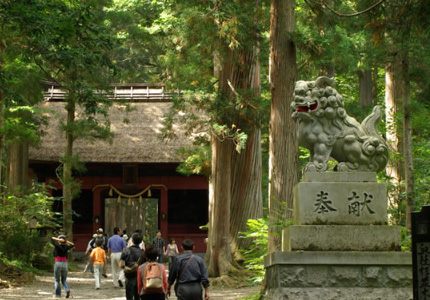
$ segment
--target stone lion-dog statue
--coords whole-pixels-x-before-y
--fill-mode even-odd
[[[295,85],[294,101],[291,105],[293,110],[292,117],[296,123],[298,144],[310,150],[310,161],[304,168],[303,172],[322,172],[327,170],[327,162],[331,157],[339,162],[334,170],[345,172],[349,171],[380,172],[385,168],[388,160],[388,146],[377,130],[377,126],[381,120],[382,110],[381,106],[375,106],[372,113],[359,124],[355,118],[349,116],[345,110],[342,96],[334,89],[335,79],[326,77],[319,77],[314,81],[297,81]]]

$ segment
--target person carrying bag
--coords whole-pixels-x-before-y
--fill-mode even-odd
[[[182,242],[183,254],[177,256],[174,261],[171,269],[169,273],[167,295],[170,296],[171,292],[171,288],[176,281],[175,288],[175,292],[178,300],[203,300],[203,295],[202,285],[204,289],[204,299],[209,300],[209,283],[207,269],[205,264],[202,258],[192,253],[194,246],[194,241],[187,239]]]
[[[140,249],[139,245],[142,241],[142,236],[138,233],[134,233],[132,236],[132,246],[124,249],[121,255],[120,262],[120,267],[124,269],[125,280],[125,284],[126,300],[139,300],[140,296],[138,290],[138,283],[137,279],[138,273],[138,266],[144,262],[144,250]]]
[[[152,245],[151,245],[146,248],[145,256],[146,258],[146,262],[138,268],[137,276],[138,288],[139,293],[142,300],[164,300],[166,296],[167,286],[167,279],[165,267],[161,264],[156,261],[158,254],[158,249]]]

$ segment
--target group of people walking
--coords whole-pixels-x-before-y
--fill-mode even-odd
[[[108,239],[103,233],[103,229],[100,228],[89,243],[87,249],[90,259],[85,271],[90,270],[94,273],[95,283],[95,289],[101,289],[101,276],[107,277],[106,272],[107,260],[111,259],[113,285],[118,288],[122,287],[125,279],[125,291],[127,300],[164,299],[170,297],[172,285],[174,289],[178,300],[203,300],[203,290],[205,300],[209,299],[209,283],[207,271],[204,261],[200,256],[193,254],[194,242],[186,238],[182,243],[183,254],[180,254],[174,239],[170,239],[169,244],[166,244],[159,231],[149,246],[145,247],[141,230],[136,230],[127,244],[127,236],[121,232],[120,228],[115,227],[113,236]],[[66,281],[67,275],[67,253],[74,245],[66,240],[65,236],[51,239],[55,247],[54,255],[56,259],[54,270],[56,296],[61,297],[60,278],[66,293],[66,298],[70,297],[70,289]],[[169,276],[163,263],[163,256],[168,256]]]

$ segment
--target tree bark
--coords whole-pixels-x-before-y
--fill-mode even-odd
[[[73,190],[74,184],[74,180],[72,176],[72,165],[73,147],[74,137],[72,129],[70,128],[73,123],[75,119],[76,104],[72,96],[69,97],[66,108],[67,110],[67,119],[65,135],[65,149],[63,167],[63,229],[68,238],[68,240],[73,241],[73,229],[72,210]]]
[[[404,160],[405,182],[406,206],[406,228],[411,231],[412,225],[411,214],[414,210],[415,206],[414,193],[414,178],[413,165],[412,142],[412,122],[410,102],[410,90],[409,67],[409,61],[406,53],[402,63],[402,72],[404,76],[404,83],[403,118],[403,148]]]
[[[233,255],[239,247],[245,246],[239,236],[239,231],[245,231],[247,219],[262,217],[262,206],[261,183],[262,178],[261,147],[260,143],[261,135],[258,125],[254,121],[245,120],[241,114],[235,110],[226,109],[223,116],[219,116],[218,123],[234,129],[233,125],[248,133],[247,147],[239,153],[236,152],[234,143],[230,138],[212,137],[212,172],[211,181],[213,192],[209,207],[210,217],[209,235],[207,255],[208,263],[208,270],[211,276],[220,276],[228,274],[234,266]],[[260,80],[258,42],[257,36],[252,36],[255,42],[253,48],[246,48],[232,49],[224,44],[225,55],[222,59],[218,53],[214,53],[214,72],[218,80],[220,96],[235,106],[234,102],[237,97],[248,110],[253,110],[252,100],[242,98],[249,94],[242,95],[242,91],[250,91],[256,97],[260,97]],[[228,205],[228,221],[226,217],[226,205]],[[225,189],[229,189],[229,193],[226,193]],[[224,161],[229,158],[229,162]]]
[[[291,218],[293,205],[293,189],[298,181],[298,146],[295,125],[291,117],[291,111],[290,104],[293,100],[294,85],[296,78],[296,50],[293,35],[295,28],[294,7],[296,2],[292,0],[274,0],[271,5],[270,39],[271,43],[271,72],[270,70],[272,100],[271,105],[270,128],[269,171],[269,220],[272,225],[282,218]],[[279,236],[281,228],[270,225],[268,247],[269,253],[279,250],[281,241]],[[286,208],[282,207],[282,202],[286,203]]]
[[[378,66],[376,63],[374,67],[373,66],[372,77],[372,97],[373,101],[372,105],[376,105],[378,100]]]
[[[4,174],[5,172],[5,167],[4,169],[5,162],[3,161],[4,143],[4,137],[3,133],[0,133],[0,187],[0,194],[3,194],[4,190],[5,178]],[[3,128],[4,124],[4,118],[5,96],[4,91],[1,87],[0,90],[0,128]],[[0,43],[0,72],[4,72],[4,57],[5,45],[2,43]]]
[[[238,249],[247,249],[252,241],[248,239],[239,238],[239,232],[245,231],[248,219],[254,219],[261,218],[263,214],[262,195],[262,165],[261,142],[261,131],[258,124],[249,126],[248,138],[246,147],[240,154],[233,150],[232,159],[232,194],[231,217],[231,226],[230,230],[232,251],[236,257],[240,257]],[[233,74],[234,84],[244,90],[251,90],[256,97],[261,97],[259,53],[259,48],[256,42],[255,48],[248,51],[248,48],[240,54],[242,64],[235,63]]]
[[[22,142],[18,139],[14,139],[8,147],[7,151],[6,174],[6,185],[7,193],[11,195],[16,194],[19,187],[28,187],[28,142],[26,141]]]
[[[393,187],[388,196],[390,204],[393,208],[397,209],[400,215],[400,195],[402,191],[400,183],[404,180],[404,165],[402,160],[403,154],[403,146],[401,134],[402,132],[402,124],[396,121],[396,117],[401,111],[403,104],[405,91],[404,90],[404,85],[402,81],[402,73],[401,58],[398,53],[391,53],[392,60],[386,63],[386,91],[385,95],[386,115],[386,137],[387,143],[392,154],[391,159],[387,162],[386,173]]]
[[[232,192],[231,215],[231,224],[230,229],[232,253],[236,253],[239,248],[243,249],[247,249],[252,241],[248,239],[239,238],[239,232],[245,232],[248,219],[254,219],[261,218],[263,214],[262,201],[262,192],[261,188],[262,176],[261,138],[261,131],[256,127],[254,132],[249,136],[246,149],[240,154],[233,150],[232,161]]]
[[[231,195],[231,154],[233,147],[230,140],[219,140],[217,136],[212,136],[211,140],[212,150],[212,171],[211,180],[213,188],[213,193],[210,202],[209,230],[208,237],[208,247],[210,247],[210,256],[208,268],[208,273],[210,277],[217,277],[228,274],[232,266],[232,260],[230,244],[230,217]]]
[[[15,193],[18,186],[22,183],[21,172],[21,161],[22,149],[19,140],[13,140],[7,148],[7,153],[6,184],[7,194],[11,195]]]
[[[373,103],[372,98],[372,70],[365,70],[359,72],[359,105],[363,107],[368,107],[372,106]]]

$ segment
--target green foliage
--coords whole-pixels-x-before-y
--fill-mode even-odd
[[[264,295],[263,297],[260,293],[257,293],[249,297],[245,298],[241,298],[240,300],[260,300],[264,299]]]
[[[402,251],[412,251],[412,238],[410,233],[407,229],[406,227],[402,226],[401,229],[401,247]]]
[[[240,238],[252,239],[253,241],[249,249],[242,249],[238,250],[242,253],[244,260],[244,265],[246,269],[252,272],[252,275],[250,279],[253,284],[261,283],[264,278],[265,271],[264,268],[264,258],[267,254],[268,228],[268,221],[264,219],[256,219],[258,220],[249,219],[247,222],[247,226],[248,230],[239,234]]]
[[[184,158],[184,161],[178,166],[177,171],[182,174],[186,175],[190,175],[194,174],[199,175],[204,175],[207,177],[209,177],[211,173],[211,162],[210,164],[211,152],[210,147],[206,146],[198,147],[192,149],[185,149],[183,148],[179,150],[179,155]]]
[[[248,136],[243,132],[234,124],[230,127],[226,125],[213,124],[212,129],[212,131],[214,135],[215,136],[221,140],[230,139],[232,140],[235,146],[235,149],[239,154],[245,147]]]
[[[40,253],[42,245],[39,234],[37,230],[39,228],[48,227],[53,228],[59,225],[54,220],[54,214],[51,209],[52,198],[48,196],[47,192],[37,185],[31,191],[27,191],[23,196],[3,196],[0,202],[0,218],[3,222],[0,222],[0,251],[8,260],[21,260],[28,264],[32,262],[36,254]]]

